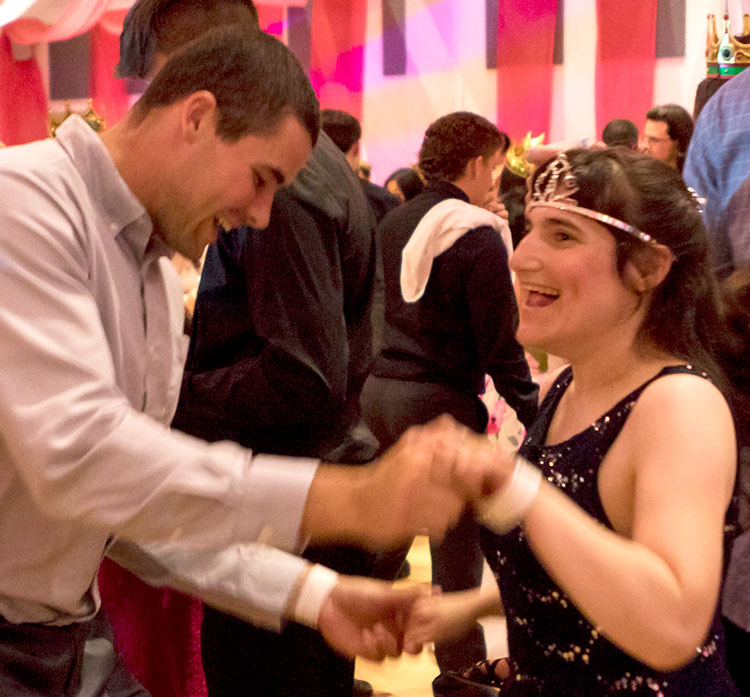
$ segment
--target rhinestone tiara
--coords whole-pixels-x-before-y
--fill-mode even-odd
[[[531,210],[536,207],[547,207],[570,212],[595,220],[606,225],[610,225],[635,237],[644,243],[653,245],[658,244],[652,236],[621,220],[594,210],[579,206],[574,196],[580,189],[571,165],[565,153],[560,153],[535,180],[527,210]]]

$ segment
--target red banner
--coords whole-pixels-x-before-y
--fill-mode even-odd
[[[310,79],[323,107],[341,109],[362,120],[362,96],[364,73],[364,52],[367,6],[366,0],[351,0],[343,4],[340,0],[315,0],[312,4],[312,30],[310,56]]]
[[[638,0],[637,10],[625,11],[622,0],[597,0],[598,41],[595,89],[597,134],[601,133],[604,126],[614,118],[628,118],[641,127],[644,122],[646,112],[653,105],[654,85],[657,0]]]
[[[100,24],[91,29],[90,40],[89,93],[92,99],[94,110],[104,118],[108,127],[120,120],[127,113],[130,103],[130,96],[126,91],[126,81],[114,78],[114,71],[119,59],[119,33],[112,33]],[[122,24],[122,18],[120,18],[120,31]]]
[[[553,53],[558,0],[499,0],[498,5],[498,92],[497,125],[514,140],[522,139],[529,130],[535,136],[543,132],[549,135],[553,81]]]
[[[47,134],[47,114],[48,110],[46,94],[38,64],[33,57],[26,60],[14,60],[10,39],[3,32],[0,36],[0,99],[0,140],[6,145],[15,145],[45,138]]]

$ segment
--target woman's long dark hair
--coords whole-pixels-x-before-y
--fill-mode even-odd
[[[721,366],[721,345],[724,329],[717,281],[705,229],[696,198],[687,188],[677,171],[654,159],[625,148],[602,150],[571,150],[566,153],[580,189],[574,196],[579,205],[617,218],[649,234],[672,251],[675,260],[665,279],[653,290],[648,309],[639,334],[661,349],[705,370],[722,390],[727,384]],[[624,280],[626,262],[631,261],[638,269],[648,265],[651,247],[634,236],[611,226],[606,226],[616,240],[617,271]],[[533,175],[531,185],[546,168],[542,164]]]

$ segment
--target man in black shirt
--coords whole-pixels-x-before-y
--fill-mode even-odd
[[[366,462],[375,455],[376,442],[359,418],[359,394],[372,360],[371,302],[375,267],[374,221],[356,178],[335,145],[322,133],[310,159],[291,186],[275,196],[268,229],[244,228],[221,234],[207,252],[196,303],[191,341],[174,427],[210,441],[229,439],[260,452],[320,457],[329,462]],[[204,670],[210,697],[233,696],[240,687],[244,694],[285,697],[325,696],[352,697],[354,663],[336,653],[314,632],[299,625],[289,625],[278,635],[205,607],[202,636]],[[363,551],[340,547],[308,548],[305,557],[344,573],[369,575],[372,558]]]
[[[523,349],[514,338],[517,310],[508,263],[511,236],[504,220],[480,207],[493,182],[493,171],[501,160],[508,143],[501,132],[483,117],[462,111],[440,118],[428,128],[420,151],[419,165],[427,180],[426,190],[387,215],[380,226],[385,284],[385,342],[363,391],[362,401],[365,418],[384,449],[394,442],[409,426],[427,422],[444,412],[481,434],[486,430],[489,413],[478,395],[484,391],[485,373],[491,376],[497,390],[525,425],[529,425],[536,411],[538,388],[531,380]],[[478,544],[478,524],[467,514],[439,545],[431,545],[433,582],[449,592],[479,586],[484,562]],[[457,641],[438,643],[436,653],[440,670],[458,670],[486,657],[482,629],[477,625],[468,636]]]

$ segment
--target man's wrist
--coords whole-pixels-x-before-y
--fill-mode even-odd
[[[315,544],[340,543],[366,544],[364,537],[369,525],[368,521],[363,521],[368,499],[373,496],[372,478],[370,473],[372,465],[353,467],[342,465],[333,465],[322,463],[319,467],[313,480],[310,490],[303,520],[303,533],[308,541]]]

